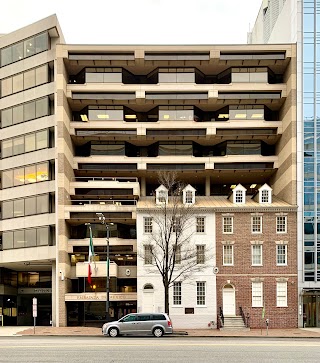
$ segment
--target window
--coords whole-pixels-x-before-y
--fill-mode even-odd
[[[153,230],[152,225],[152,217],[144,217],[144,233],[152,233]]]
[[[280,244],[282,245],[277,245],[276,248],[277,258],[276,256],[277,265],[287,265],[287,245]]]
[[[3,248],[4,250],[16,248],[24,248],[29,247],[50,245],[51,243],[50,229],[49,226],[40,227],[27,229],[11,231],[7,231],[3,232]]]
[[[167,199],[167,193],[168,195],[167,191],[163,190],[160,190],[158,193],[158,202],[161,203],[166,203]]]
[[[269,203],[269,191],[267,190],[262,190],[261,193],[261,203]]]
[[[205,233],[205,217],[196,217],[196,233]]]
[[[197,282],[197,305],[205,305],[206,303],[205,298],[206,290],[206,283],[204,282]]]
[[[262,264],[262,245],[260,244],[254,244],[256,245],[252,245],[252,265],[255,266],[261,266]]]
[[[261,282],[252,282],[252,307],[263,307],[263,283]]]
[[[181,247],[182,246],[179,245],[175,246],[174,250],[175,258],[175,264],[181,264]]]
[[[223,217],[223,233],[226,234],[232,234],[233,232],[233,217]]]
[[[181,233],[180,222],[180,218],[178,217],[173,217],[172,222],[172,232],[177,233]]]
[[[205,262],[205,246],[203,245],[197,245],[196,248],[197,249],[196,252],[196,256],[197,264],[204,264]]]
[[[277,307],[287,307],[287,282],[277,282]]]
[[[239,190],[238,189],[235,193],[235,203],[243,203],[243,191]]]
[[[153,260],[152,251],[152,246],[150,245],[145,245],[144,248],[144,264],[152,264]]]
[[[175,282],[173,285],[173,305],[181,305],[181,282]]]
[[[262,217],[260,216],[252,216],[251,221],[252,233],[262,233]]]
[[[279,233],[287,233],[287,216],[277,216],[276,221],[276,232]]]
[[[223,248],[223,264],[224,266],[228,266],[233,265],[233,245],[224,245]]]
[[[188,204],[192,204],[193,202],[193,192],[191,191],[186,191],[185,203]]]

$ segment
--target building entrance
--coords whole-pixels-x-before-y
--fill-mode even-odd
[[[320,292],[316,292],[312,291],[314,292],[307,292],[303,297],[303,318],[304,326],[307,327],[320,327]]]

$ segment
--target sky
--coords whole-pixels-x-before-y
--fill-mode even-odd
[[[262,0],[2,0],[0,8],[0,34],[8,33],[53,14],[57,15],[66,43],[73,44],[237,44],[246,43],[247,33],[254,25]]]

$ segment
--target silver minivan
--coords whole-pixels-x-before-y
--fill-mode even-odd
[[[109,337],[114,337],[127,334],[130,335],[147,335],[152,334],[156,337],[160,337],[166,334],[172,334],[172,324],[170,319],[168,315],[164,313],[132,313],[123,317],[117,321],[106,323],[102,326],[102,334],[111,336]]]

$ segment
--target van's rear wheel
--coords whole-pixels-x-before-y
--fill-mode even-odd
[[[161,328],[155,328],[153,331],[153,335],[156,337],[162,337],[164,333],[163,329]]]
[[[110,328],[108,332],[109,336],[112,337],[117,337],[119,334],[119,332],[117,328]]]

